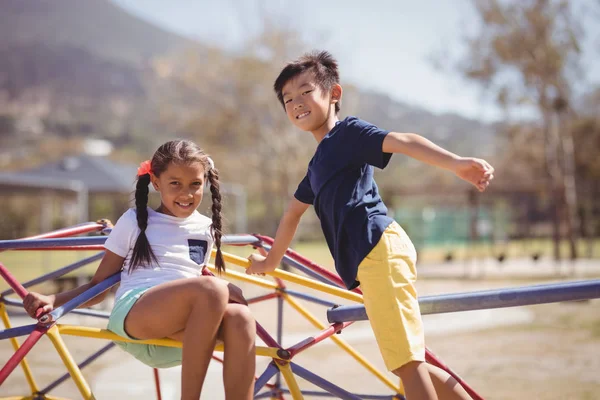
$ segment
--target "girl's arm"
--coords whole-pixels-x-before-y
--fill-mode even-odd
[[[48,296],[33,292],[30,292],[25,298],[23,304],[26,311],[33,318],[35,318],[37,309],[42,307],[44,315],[45,314],[60,306],[121,270],[125,259],[108,250],[107,249],[94,276],[91,281],[72,290]],[[109,289],[94,298],[83,304],[79,307],[88,307],[103,301]]]
[[[411,133],[406,133],[390,132],[384,139],[382,148],[383,152],[390,153],[401,153],[418,160],[453,172],[462,179],[474,185],[479,191],[484,191],[493,177],[494,169],[489,163],[482,159],[461,157],[437,145],[425,138],[417,134]]]
[[[275,236],[273,245],[266,258],[264,256],[257,254],[250,255],[249,259],[251,263],[250,267],[245,272],[249,274],[263,274],[275,270],[281,261],[295,234],[301,218],[310,205],[301,202],[294,197],[280,222]]]

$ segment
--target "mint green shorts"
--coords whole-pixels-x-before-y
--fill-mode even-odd
[[[127,342],[115,341],[114,343],[121,348],[132,355],[137,359],[147,365],[154,368],[169,368],[175,366],[181,365],[182,359],[182,349],[180,348],[162,346]],[[120,336],[137,341],[137,339],[127,334],[124,327],[125,318],[133,306],[137,301],[149,288],[141,288],[139,289],[133,289],[124,293],[121,297],[115,304],[109,319],[107,329],[115,333]]]

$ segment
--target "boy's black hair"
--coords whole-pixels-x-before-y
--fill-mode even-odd
[[[281,104],[285,108],[282,91],[286,83],[297,76],[307,71],[313,72],[316,84],[325,92],[330,91],[334,84],[339,84],[339,80],[338,63],[328,51],[314,51],[305,54],[296,60],[287,64],[280,73],[274,84],[274,89]],[[340,109],[340,102],[335,102],[335,112],[338,113]]]

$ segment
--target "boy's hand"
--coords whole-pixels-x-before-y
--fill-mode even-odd
[[[494,168],[483,159],[471,158],[462,158],[458,160],[453,172],[459,177],[475,186],[482,193],[489,185],[494,176]]]
[[[47,296],[39,294],[40,293],[31,292],[26,295],[23,301],[23,305],[26,311],[31,318],[37,319],[36,314],[39,307],[43,308],[40,316],[48,313],[52,311],[54,307],[54,296]]]
[[[272,266],[266,263],[266,257],[258,254],[252,254],[247,258],[251,263],[250,267],[246,269],[246,274],[252,274],[265,275],[266,273],[274,271],[278,265]]]

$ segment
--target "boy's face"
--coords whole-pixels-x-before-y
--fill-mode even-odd
[[[307,71],[290,80],[283,86],[282,93],[286,112],[288,117],[293,124],[302,130],[313,132],[323,125],[329,115],[334,114],[334,110],[328,110],[335,105],[332,103],[331,94],[323,91],[315,82],[314,75],[311,71]]]

